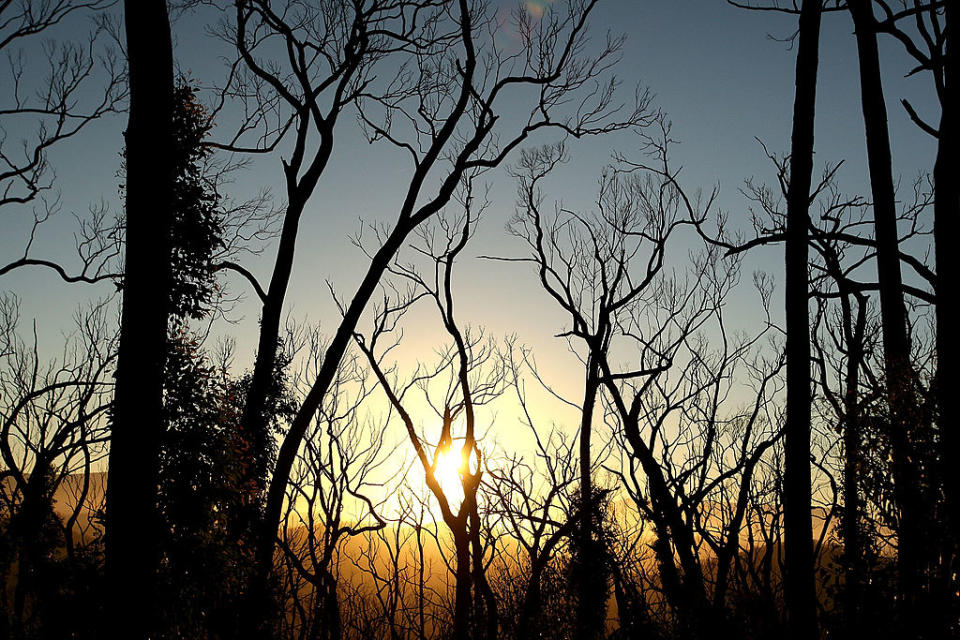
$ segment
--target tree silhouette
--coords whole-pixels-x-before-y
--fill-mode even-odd
[[[814,129],[821,8],[820,0],[804,0],[799,17],[796,72],[796,87],[791,144],[786,233],[786,343],[787,383],[786,432],[784,458],[784,523],[786,543],[785,598],[791,637],[808,640],[817,636],[816,601],[812,544],[810,448],[811,414],[810,337],[808,303],[808,226],[814,147]]]
[[[19,334],[19,300],[6,295],[0,302],[2,316],[0,379],[4,393],[0,413],[0,458],[3,464],[2,504],[2,577],[12,588],[4,594],[0,624],[10,637],[53,637],[61,633],[80,633],[84,628],[83,616],[60,618],[57,607],[96,607],[97,578],[95,569],[98,563],[97,540],[83,538],[80,520],[89,518],[85,495],[91,483],[91,464],[105,456],[104,444],[107,439],[104,417],[109,408],[115,352],[104,303],[77,313],[75,327],[58,358],[46,363],[39,358],[35,336],[30,344]],[[63,491],[74,482],[80,491],[74,500],[67,499]]]
[[[958,129],[956,120],[958,73],[956,34],[958,30],[956,8],[947,3],[941,10],[936,2],[917,2],[896,12],[887,2],[877,1],[883,17],[877,21],[876,30],[890,34],[898,40],[918,65],[910,72],[930,71],[941,108],[939,126],[931,126],[919,116],[909,102],[902,100],[902,104],[919,128],[937,139],[937,153],[933,171],[934,183],[934,224],[936,271],[935,292],[945,292],[957,270],[956,262],[949,252],[950,238],[955,237],[960,198],[954,181],[949,178],[957,172]],[[957,360],[957,345],[954,334],[950,329],[953,317],[947,304],[936,305],[937,323],[937,388],[939,408],[938,427],[942,463],[955,459],[958,448],[955,401],[943,381],[948,378],[951,364]],[[945,541],[953,547],[943,552],[950,561],[941,566],[938,589],[941,601],[953,598],[948,594],[956,592],[951,562],[955,565],[959,546],[956,537],[960,489],[953,474],[945,471],[942,475],[948,512]],[[906,25],[917,25],[916,36]],[[944,621],[950,617],[949,611],[941,611]]]
[[[461,0],[441,3],[386,5],[386,21],[396,29],[384,28],[367,35],[365,19],[381,19],[383,7],[375,3],[370,12],[350,21],[349,38],[331,40],[335,59],[357,64],[358,45],[374,35],[386,39],[380,47],[397,54],[396,63],[415,71],[401,73],[380,92],[359,82],[355,86],[346,74],[334,75],[329,82],[306,87],[310,73],[294,74],[307,104],[295,98],[280,80],[252,62],[243,25],[256,7],[238,5],[238,39],[243,57],[255,75],[280,96],[302,106],[294,112],[319,126],[328,121],[318,112],[317,91],[338,85],[335,108],[345,99],[359,98],[359,117],[371,141],[392,144],[410,156],[414,167],[393,228],[379,237],[382,244],[369,254],[370,264],[327,348],[323,366],[280,446],[257,539],[258,559],[257,583],[250,593],[264,593],[271,568],[276,528],[280,521],[285,485],[312,417],[321,404],[360,318],[386,269],[410,233],[448,204],[460,182],[472,172],[496,167],[513,150],[539,130],[557,129],[578,137],[632,128],[643,115],[642,105],[624,111],[614,101],[617,85],[613,79],[598,93],[588,87],[610,69],[622,42],[610,38],[588,64],[581,50],[587,37],[586,24],[597,2],[578,0],[534,29],[526,12],[514,16],[529,58],[519,66],[507,64],[516,58],[494,47],[482,49],[479,39],[489,32],[494,19],[480,5]],[[496,116],[501,104],[528,85],[540,89],[530,105],[528,121],[510,130]],[[295,178],[305,151],[306,129],[300,128],[287,174]],[[274,346],[269,316],[263,316],[259,358]],[[297,218],[288,218],[292,232],[281,236],[281,257],[291,258]],[[275,269],[276,304],[289,279],[289,261]],[[313,45],[312,35],[306,42],[280,26],[293,50]],[[321,154],[303,175],[313,180],[327,160]],[[253,12],[275,30],[280,24],[271,11]],[[587,101],[574,112],[565,111],[575,94]],[[321,134],[321,151],[333,142]],[[320,30],[333,38],[338,31]],[[322,20],[327,15],[308,13]]]
[[[956,6],[942,0],[728,2],[788,20],[795,63],[791,148],[782,156],[759,143],[771,180],[747,177],[731,205],[719,187],[693,190],[685,167],[700,165],[698,148],[679,166],[672,125],[643,85],[629,92],[615,75],[625,40],[596,32],[600,0],[537,0],[512,7],[480,0],[260,0],[115,3],[96,0],[0,0],[0,49],[9,61],[0,73],[0,212],[10,220],[12,255],[1,257],[0,343],[0,638],[276,638],[304,640],[526,640],[893,637],[952,638],[960,631],[954,410],[950,243],[956,210]],[[851,195],[845,161],[814,164],[814,123],[844,124],[842,109],[816,109],[821,21],[851,19],[855,30],[831,55],[855,44],[860,85],[871,194]],[[297,278],[295,257],[318,246],[307,231],[340,228],[331,218],[307,222],[321,201],[351,202],[328,172],[355,158],[377,206],[351,239],[358,255],[340,265],[351,288]],[[113,216],[109,194],[77,218],[72,248],[50,234],[64,227],[48,221],[98,185],[62,191],[54,169],[71,140],[118,152],[124,215]],[[907,131],[888,118],[883,92],[891,70],[905,60],[907,76],[926,76],[932,105],[902,100]],[[897,186],[892,141],[912,135],[937,147],[929,171]],[[333,302],[334,321],[293,318],[292,283],[299,281]],[[175,74],[194,62],[200,37],[225,64],[224,78]],[[514,214],[502,234],[477,224],[498,207],[505,184],[515,186]],[[254,188],[270,171],[234,183],[237,169],[266,167],[278,159],[280,194]],[[772,265],[768,246],[784,244],[785,288],[778,289]],[[51,301],[46,282],[89,284]],[[579,145],[578,138],[609,134],[614,151]],[[125,143],[109,123],[130,102]],[[59,310],[74,294],[88,297],[69,318]],[[237,275],[254,305],[229,288]],[[95,175],[77,161],[66,178]],[[478,327],[492,317],[506,337]],[[595,174],[593,197],[576,188]]]
[[[172,51],[166,3],[158,1],[148,3],[128,2],[124,5],[130,87],[130,115],[126,135],[126,206],[124,294],[113,408],[107,498],[106,566],[110,609],[109,620],[115,634],[135,638],[148,638],[158,621],[155,605],[156,572],[159,555],[159,522],[156,510],[160,443],[164,428],[162,417],[163,379],[171,289],[171,235],[174,171],[172,123],[174,85]]]
[[[381,387],[403,423],[425,476],[427,486],[438,503],[443,520],[453,537],[455,549],[455,598],[452,637],[459,640],[474,636],[470,628],[477,628],[476,635],[492,639],[496,637],[499,626],[497,601],[486,576],[478,496],[484,472],[484,457],[478,443],[475,409],[502,393],[502,371],[497,367],[485,370],[493,354],[490,346],[479,336],[461,330],[455,318],[452,279],[453,266],[473,232],[479,213],[474,210],[472,182],[469,178],[458,198],[464,209],[463,215],[451,220],[440,217],[436,229],[424,228],[420,233],[423,245],[418,251],[429,258],[431,265],[424,276],[410,266],[398,264],[391,269],[415,286],[409,297],[396,302],[386,298],[375,316],[374,328],[369,337],[355,334],[357,345],[366,356]],[[454,345],[437,370],[416,374],[411,382],[399,389],[387,379],[381,360],[393,345],[380,346],[380,341],[394,330],[400,317],[419,299],[426,297],[436,305],[444,328]],[[435,405],[442,423],[440,436],[431,453],[417,431],[411,412],[404,406],[404,399],[410,389],[444,374],[451,376],[441,401]],[[458,456],[457,474],[462,495],[450,495],[450,488],[443,485],[438,469],[445,456]],[[455,423],[461,415],[464,423],[464,435],[455,434]],[[462,439],[458,454],[455,442]]]

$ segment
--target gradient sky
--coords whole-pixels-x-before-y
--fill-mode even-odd
[[[642,83],[656,94],[656,104],[667,112],[674,125],[674,162],[684,167],[681,180],[690,189],[720,187],[720,207],[730,213],[731,226],[747,229],[747,200],[737,191],[747,177],[769,182],[776,178],[755,137],[779,154],[789,150],[795,52],[777,39],[793,34],[795,16],[742,11],[721,0],[603,0],[594,13],[593,32],[598,37],[608,29],[628,36],[618,74],[627,85]],[[337,319],[323,280],[330,278],[342,295],[349,296],[366,265],[363,256],[347,239],[359,229],[359,219],[393,218],[409,168],[400,156],[365,144],[348,118],[343,121],[331,163],[304,215],[286,310],[296,319],[317,322],[331,331]],[[566,325],[525,265],[494,263],[468,258],[458,267],[458,315],[463,324],[482,325],[494,336],[516,333],[520,341],[532,346],[560,389],[576,395],[580,377],[561,341],[552,337]],[[846,12],[824,15],[816,127],[816,163],[846,161],[839,178],[846,193],[869,194],[852,23]],[[32,253],[39,258],[71,255],[75,223],[69,215],[103,199],[116,209],[119,159],[125,117],[120,114],[95,125],[51,154],[64,206],[62,215],[42,227]],[[907,96],[920,113],[935,119],[937,110],[929,76],[903,77],[912,65],[896,42],[883,38],[882,57],[896,172],[908,185],[918,173],[931,170],[934,157],[933,142],[910,122],[898,101]],[[33,268],[3,277],[2,288],[22,296],[24,321],[34,320],[52,357],[75,306],[91,296],[108,295],[111,287],[65,286],[50,272]],[[593,198],[599,173],[613,150],[632,154],[637,142],[628,134],[570,143],[573,161],[562,169],[548,197],[585,207]],[[173,25],[178,65],[202,85],[216,84],[223,75],[222,46],[205,34],[206,13],[182,15]],[[502,169],[487,174],[493,202],[468,254],[520,255],[524,249],[503,231],[513,212],[514,185]],[[248,297],[231,315],[237,324],[219,324],[217,332],[237,336],[239,365],[252,362],[258,311],[242,280],[230,278],[230,289]],[[4,261],[18,257],[29,229],[29,209],[3,211],[4,232],[0,236],[0,256]],[[239,181],[241,191],[265,185],[282,194],[278,156],[257,160]],[[768,270],[782,283],[782,256],[777,248],[754,252],[745,266],[745,285],[753,268]],[[747,285],[731,310],[734,320],[756,318],[758,306]],[[411,328],[411,342],[421,354],[435,332]],[[266,281],[272,259],[271,250],[248,265]],[[86,31],[86,24],[70,24],[57,35]],[[549,1],[529,3],[533,11],[550,11]],[[682,248],[674,254],[675,264],[681,267],[687,253]],[[536,144],[555,139],[545,135]]]

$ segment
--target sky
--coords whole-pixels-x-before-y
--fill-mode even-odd
[[[740,10],[721,0],[602,0],[594,13],[591,31],[599,39],[607,30],[628,36],[616,72],[626,86],[648,86],[673,124],[675,165],[682,166],[681,180],[688,190],[720,188],[719,207],[729,213],[731,226],[749,231],[748,202],[739,191],[745,179],[772,182],[776,179],[757,139],[781,155],[789,150],[795,53],[785,41],[795,30],[796,16]],[[349,241],[364,220],[392,218],[409,169],[398,155],[368,146],[347,118],[329,166],[304,214],[286,309],[293,319],[317,322],[332,332],[338,317],[324,282],[329,279],[341,295],[349,296],[366,266],[364,256]],[[538,286],[529,266],[478,260],[478,255],[522,256],[523,248],[503,230],[514,211],[514,184],[502,167],[484,176],[490,184],[491,205],[456,274],[459,317],[464,324],[483,327],[492,336],[512,335],[533,348],[548,377],[562,392],[577,396],[581,381],[574,361],[557,335],[568,323]],[[844,192],[869,195],[854,39],[850,17],[844,12],[824,15],[820,54],[815,149],[817,163],[846,161],[839,176]],[[90,205],[102,202],[118,209],[119,159],[125,115],[106,118],[50,153],[64,212],[41,227],[31,253],[38,257],[71,256],[75,223],[70,213],[84,214]],[[929,76],[904,77],[912,65],[897,43],[884,37],[881,52],[896,173],[907,183],[933,167],[934,145],[911,123],[898,102],[907,97],[921,114],[937,114]],[[24,323],[35,322],[45,352],[55,356],[73,310],[89,298],[111,294],[111,286],[64,285],[50,271],[31,269],[4,276],[0,288],[20,295]],[[589,207],[602,169],[613,151],[636,155],[638,143],[630,134],[575,141],[569,146],[572,160],[553,183],[547,199]],[[173,25],[177,65],[202,85],[215,85],[223,75],[225,50],[206,32],[211,16],[204,12],[181,15]],[[230,278],[230,291],[247,296],[213,332],[236,337],[238,367],[249,366],[255,349],[258,312],[253,295],[239,278]],[[20,256],[29,231],[30,209],[3,211],[0,257],[4,262]],[[256,159],[236,183],[239,192],[265,187],[283,194],[278,156]],[[757,250],[745,263],[745,282],[754,268],[769,272],[782,284],[782,254],[774,248]],[[747,285],[737,293],[729,310],[734,323],[750,324],[758,318],[759,303]],[[427,321],[410,327],[410,360],[431,352],[437,333]],[[244,263],[266,283],[273,256],[269,247],[261,257]],[[75,22],[62,26],[56,37],[78,36],[90,26]],[[550,0],[526,2],[530,12],[553,11]],[[681,247],[671,257],[681,269],[687,252]],[[556,137],[544,136],[533,143],[552,142]]]

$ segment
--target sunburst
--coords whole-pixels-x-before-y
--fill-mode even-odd
[[[448,447],[438,453],[434,471],[434,475],[449,503],[454,507],[462,501],[463,493],[461,478],[463,467],[460,449],[453,447]]]

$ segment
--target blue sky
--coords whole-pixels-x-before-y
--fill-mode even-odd
[[[793,95],[794,51],[774,38],[787,38],[795,29],[795,16],[747,12],[719,0],[603,0],[594,12],[593,33],[599,38],[607,30],[628,35],[618,73],[626,85],[645,84],[656,94],[656,103],[670,115],[676,140],[675,163],[683,166],[682,180],[688,189],[719,187],[721,208],[729,212],[732,226],[747,227],[746,199],[737,191],[747,177],[772,181],[775,177],[755,137],[779,154],[788,151]],[[332,329],[337,319],[323,280],[330,279],[342,295],[349,295],[365,266],[364,257],[348,240],[359,228],[359,219],[391,219],[409,169],[399,155],[368,146],[346,117],[331,164],[304,216],[287,307],[292,316]],[[565,324],[526,267],[466,259],[458,270],[459,314],[464,323],[485,326],[492,335],[514,333],[557,369],[570,360],[554,336]],[[869,195],[852,24],[846,12],[824,16],[815,144],[817,163],[847,161],[839,179],[844,192]],[[40,258],[70,255],[75,224],[71,216],[103,200],[116,209],[119,159],[125,117],[121,115],[101,121],[51,154],[64,207],[61,216],[42,227],[32,253]],[[912,67],[897,43],[882,39],[882,57],[896,172],[907,182],[933,166],[933,141],[911,124],[898,101],[907,96],[921,114],[937,114],[928,76],[902,77]],[[61,284],[51,272],[36,269],[5,276],[1,287],[22,297],[24,321],[36,320],[40,334],[55,354],[57,340],[75,306],[91,296],[108,295],[111,288]],[[601,170],[613,150],[635,153],[637,140],[626,134],[572,143],[573,161],[564,168],[554,199],[589,205]],[[223,74],[222,47],[204,32],[209,13],[180,16],[174,27],[178,65],[203,85],[216,84]],[[487,174],[493,203],[468,254],[518,255],[523,249],[504,232],[504,225],[513,213],[514,185],[502,169]],[[237,336],[239,364],[252,361],[258,310],[243,282],[230,279],[231,290],[247,293],[247,302],[233,311],[234,324],[219,324],[216,332]],[[5,261],[19,256],[29,228],[30,210],[3,211],[5,232],[0,235],[0,256]],[[279,157],[256,160],[238,182],[239,191],[265,186],[282,195]],[[744,270],[765,269],[782,281],[780,250],[767,248],[751,256]],[[758,312],[747,286],[734,313],[747,321]],[[272,252],[248,265],[266,280]],[[77,35],[89,27],[75,22],[60,30],[57,36]],[[579,376],[559,375],[562,386],[575,393]],[[681,246],[673,258],[681,268],[687,252]],[[549,12],[549,2],[536,5]]]

